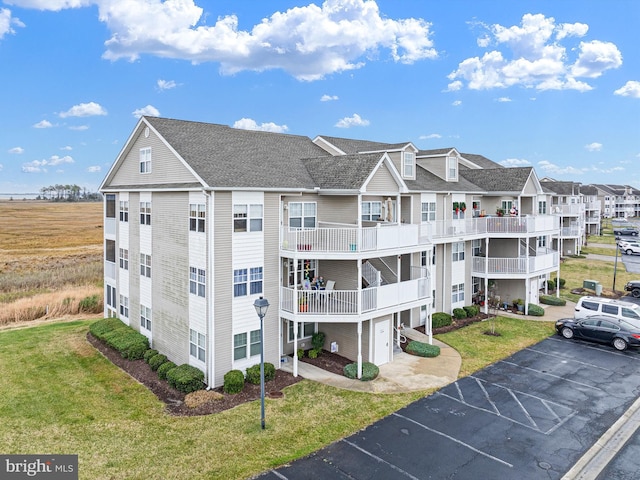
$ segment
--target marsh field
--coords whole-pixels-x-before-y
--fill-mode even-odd
[[[80,202],[10,201],[0,201],[0,326],[16,323],[70,317],[81,315],[85,318],[102,312],[103,266],[102,259],[103,239],[102,218],[103,206],[101,202]]]

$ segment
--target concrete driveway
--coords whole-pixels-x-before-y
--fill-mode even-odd
[[[519,479],[562,478],[634,402],[640,394],[640,353],[634,351],[618,352],[611,347],[567,340],[554,336],[445,387],[435,394],[415,402],[353,435],[293,463],[260,475],[265,479],[323,479],[328,478],[373,479],[403,478],[418,479]]]

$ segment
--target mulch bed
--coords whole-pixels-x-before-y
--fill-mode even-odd
[[[461,319],[457,319],[452,316],[452,324],[447,326],[433,329],[433,335],[445,333],[459,329],[469,325],[475,323],[482,321],[490,317],[484,313],[480,313],[473,317]],[[426,334],[425,330],[425,326],[419,326],[414,328],[421,333]]]
[[[334,353],[324,350],[323,349],[322,354],[315,358],[303,357],[300,361],[311,364],[324,370],[339,375],[344,375],[344,367],[350,363],[354,363],[353,361]]]
[[[165,381],[160,379],[144,360],[130,360],[122,358],[120,354],[92,335],[88,332],[87,340],[108,359],[150,390],[165,404],[168,413],[178,416],[191,416],[206,415],[219,412],[233,408],[244,403],[260,399],[260,386],[246,383],[243,391],[237,394],[228,394],[224,393],[221,386],[212,390],[221,394],[223,398],[200,405],[191,409],[184,404],[185,394],[173,388]],[[274,379],[265,383],[265,396],[272,398],[280,398],[283,388],[301,381],[302,377],[294,377],[290,374],[281,370],[276,370],[276,375]]]

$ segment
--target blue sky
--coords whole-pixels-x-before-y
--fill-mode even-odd
[[[215,123],[310,136],[325,135],[392,142],[411,141],[422,149],[455,147],[462,152],[481,154],[506,166],[534,166],[539,176],[590,183],[629,184],[640,189],[640,57],[637,32],[640,28],[640,2],[633,0],[530,1],[466,0],[329,0],[323,3],[276,0],[0,0],[0,193],[38,192],[44,185],[76,184],[95,192],[142,114]]]

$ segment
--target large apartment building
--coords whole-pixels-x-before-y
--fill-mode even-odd
[[[260,322],[252,303],[262,296],[272,305],[264,319],[264,358],[278,367],[283,357],[290,356],[297,375],[297,349],[308,349],[313,332],[325,332],[325,347],[357,362],[391,362],[399,328],[423,325],[429,333],[431,314],[475,303],[485,306],[488,294],[509,302],[518,298],[535,304],[548,276],[559,273],[559,254],[551,243],[559,234],[561,217],[550,213],[549,198],[533,168],[504,168],[480,155],[460,153],[455,148],[421,151],[412,142],[386,143],[321,136],[315,138],[237,129],[220,125],[143,116],[139,121],[100,187],[105,199],[105,315],[117,317],[149,337],[152,345],[176,363],[189,363],[203,370],[209,386],[219,386],[230,369],[243,369],[260,362]]]

